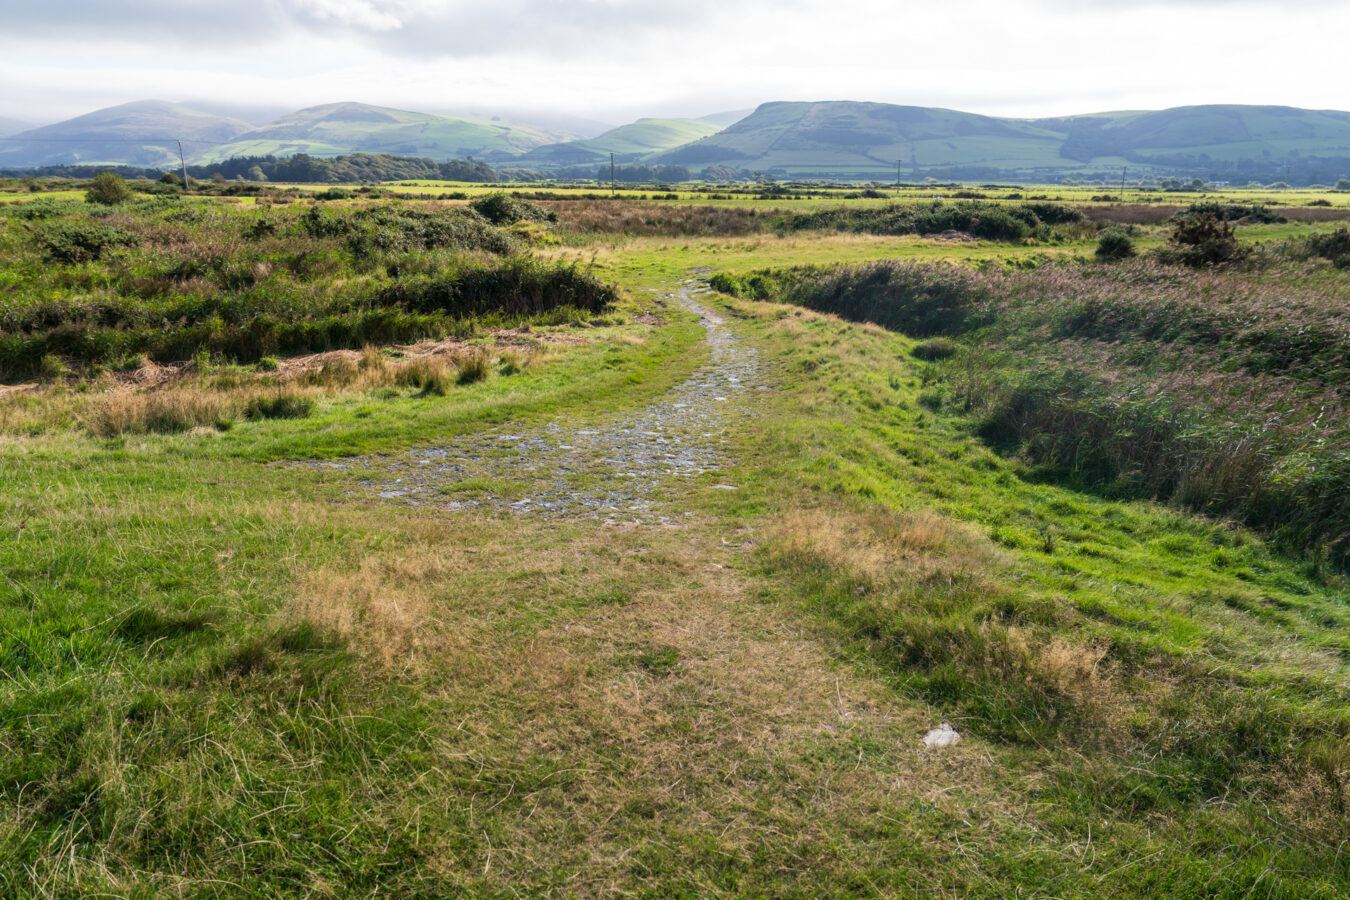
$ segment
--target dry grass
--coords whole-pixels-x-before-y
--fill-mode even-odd
[[[928,511],[906,514],[876,513],[865,517],[842,511],[816,510],[793,510],[779,516],[769,530],[772,542],[786,554],[815,560],[819,564],[880,586],[901,579],[938,577],[994,580],[1001,563],[1000,556],[993,544],[966,526]]]
[[[553,201],[542,204],[557,213],[561,222],[578,231],[633,236],[723,236],[752,234],[764,230],[769,219],[769,214],[749,208],[658,204],[622,200],[589,199]]]
[[[219,428],[226,427],[238,414],[237,399],[195,386],[176,390],[145,393],[114,394],[94,403],[81,418],[86,429],[95,436],[108,437],[121,434],[176,433],[203,426]]]
[[[437,587],[455,572],[455,565],[442,554],[420,554],[389,557],[373,557],[363,560],[353,572],[323,568],[307,572],[299,581],[293,606],[285,615],[288,624],[308,624],[323,633],[334,635],[363,657],[386,669],[410,671],[420,668],[427,651],[447,652],[450,638],[429,613]]]
[[[520,373],[547,356],[554,341],[511,332],[488,347],[457,341],[445,341],[394,348],[388,353],[369,345],[361,351],[336,351],[280,361],[273,372],[238,368],[204,373],[193,363],[176,366],[147,366],[128,374],[106,374],[94,382],[27,386],[0,394],[0,433],[36,434],[78,426],[99,438],[122,434],[177,433],[203,427],[225,429],[242,418],[270,416],[255,410],[275,408],[282,397],[297,411],[279,415],[305,415],[317,399],[338,394],[368,392],[393,386],[412,387],[429,393],[446,394],[455,384],[467,384],[490,377],[494,369],[504,375]]]

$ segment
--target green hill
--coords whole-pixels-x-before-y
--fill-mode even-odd
[[[468,156],[487,157],[512,157],[548,142],[545,135],[529,127],[464,120],[348,102],[301,109],[261,128],[250,130],[233,140],[199,154],[196,161],[204,163],[233,157],[273,155],[286,156],[298,153],[327,157],[357,152],[395,154],[444,160]]]
[[[1175,164],[1189,157],[1234,162],[1245,159],[1271,159],[1279,161],[1302,156],[1350,157],[1350,112],[1318,111],[1276,106],[1209,105],[1174,108],[1160,111],[1121,112],[1042,121],[1037,124],[1065,131],[1064,156],[1080,160],[1116,156],[1139,162]]]
[[[594,138],[567,142],[539,148],[523,156],[518,162],[523,165],[579,165],[607,161],[611,152],[622,162],[636,161],[654,152],[669,150],[717,133],[724,126],[709,119],[661,118],[642,118],[632,123],[612,129]]]
[[[761,105],[753,113],[716,134],[655,157],[654,162],[695,166],[717,165],[797,173],[869,174],[894,173],[898,160],[907,172],[931,166],[980,166],[1012,169],[1053,165],[1058,161],[1063,135],[1028,122],[1000,119],[950,110],[871,103],[839,101],[833,102],[774,102]]]
[[[133,102],[100,110],[58,123],[22,132],[0,143],[0,167],[78,164],[122,164],[147,167],[177,165],[178,159],[177,140],[182,139],[186,152],[223,143],[251,129],[248,123],[181,104],[153,100]]]
[[[698,167],[712,165],[792,175],[894,177],[898,160],[904,177],[1057,179],[1068,176],[1093,176],[1131,165],[1137,174],[1183,174],[1189,177],[1272,180],[1291,177],[1304,182],[1333,180],[1350,167],[1350,113],[1255,106],[1199,106],[1147,112],[1131,111],[1035,120],[1003,119],[944,109],[840,101],[767,103],[721,132],[649,158],[648,162]]]

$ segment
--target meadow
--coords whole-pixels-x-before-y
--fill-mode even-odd
[[[542,184],[509,196],[468,188],[463,200],[182,197],[103,206],[35,193],[0,209],[0,522],[0,894],[19,896],[540,896],[1337,897],[1346,894],[1350,712],[1347,678],[1346,268],[1341,197],[1307,215],[1235,216],[1236,254],[1213,266],[1180,254],[1174,215],[1195,201],[1116,205],[1029,186],[1016,199],[915,197],[897,214],[893,198],[822,196],[796,200],[564,197]],[[601,498],[625,472],[539,469],[528,449],[552,433],[622,435],[610,456],[631,468],[657,442],[642,435],[676,390],[733,363],[756,373],[738,396],[707,397],[708,469],[683,477],[643,470],[653,506],[592,514],[520,509],[559,485]],[[407,452],[496,461],[493,477],[463,478],[424,503],[384,486]],[[920,739],[943,720],[963,735],[956,747],[930,751]],[[1135,255],[1098,259],[1105,233],[1126,235]],[[721,319],[722,343],[704,341],[709,314]]]

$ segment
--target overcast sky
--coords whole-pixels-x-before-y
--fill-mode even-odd
[[[547,109],[615,123],[642,115],[694,115],[751,107],[767,100],[855,99],[947,107],[995,115],[1034,116],[1218,102],[1283,104],[1315,108],[1350,108],[1345,58],[1350,6],[1345,0],[1286,0],[1281,4],[1240,0],[949,0],[679,0],[124,0],[4,0],[0,8],[0,114],[46,123],[129,100],[200,98],[294,108],[345,99],[426,111]]]

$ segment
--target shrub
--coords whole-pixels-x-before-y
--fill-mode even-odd
[[[1104,261],[1112,261],[1131,257],[1136,254],[1134,243],[1128,234],[1120,229],[1112,228],[1106,230],[1100,235],[1095,252],[1096,259]]]
[[[1230,222],[1210,210],[1181,215],[1176,221],[1170,240],[1171,246],[1161,253],[1164,260],[1197,267],[1218,265],[1238,260],[1246,256],[1248,252],[1237,240],[1234,230]]]
[[[313,399],[297,392],[281,392],[253,398],[246,405],[244,411],[245,418],[256,420],[260,419],[307,418],[314,409],[315,403]]]
[[[912,355],[919,359],[927,361],[938,361],[950,358],[958,354],[961,349],[960,345],[948,338],[938,337],[917,344],[911,351]]]
[[[499,226],[509,225],[522,221],[542,221],[557,222],[557,214],[549,211],[533,203],[515,198],[503,192],[494,192],[471,202],[470,207],[494,225]]]
[[[40,229],[37,234],[40,245],[46,250],[48,259],[62,263],[78,263],[97,260],[109,249],[137,244],[139,240],[137,236],[115,225],[76,223],[50,224]]]
[[[94,177],[85,196],[87,202],[105,205],[117,205],[131,200],[133,195],[131,190],[123,178],[111,172],[103,172]]]
[[[486,379],[491,371],[491,356],[487,351],[479,349],[458,360],[456,380],[461,385],[474,383]]]

